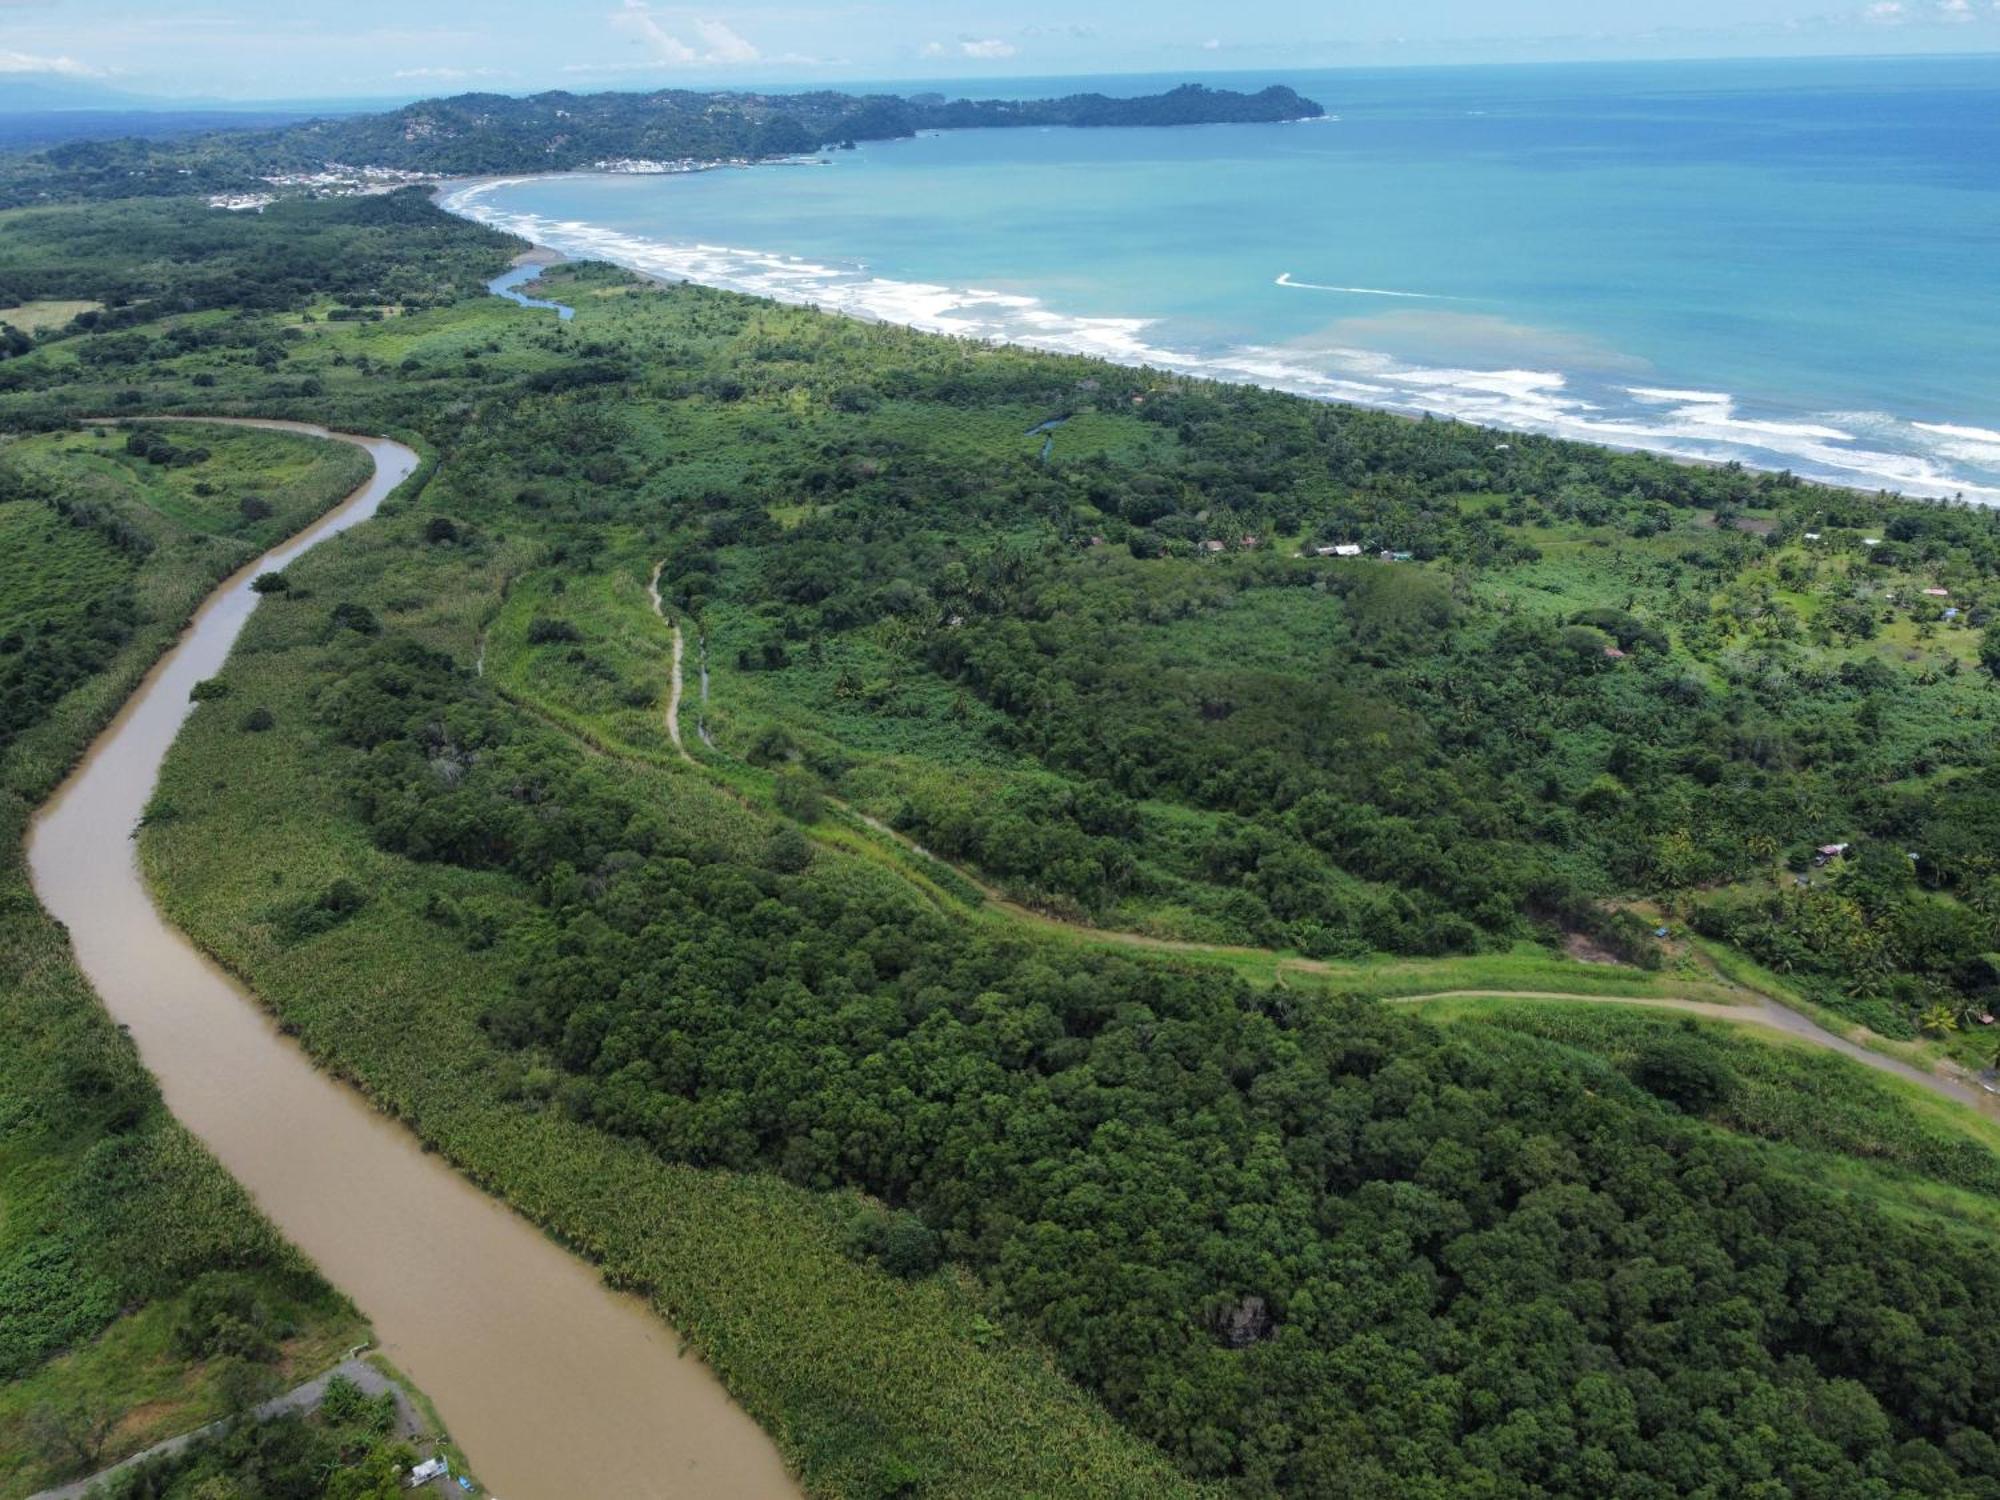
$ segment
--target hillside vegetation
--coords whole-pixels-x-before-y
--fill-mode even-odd
[[[722,161],[789,156],[856,142],[907,138],[920,131],[977,128],[1158,126],[1277,122],[1321,117],[1324,107],[1281,85],[1249,94],[1188,83],[1160,95],[1114,99],[1094,92],[1044,100],[948,100],[941,96],[851,95],[828,91],[773,95],[679,90],[583,94],[555,91],[524,97],[484,93],[425,100],[392,111],[305,122],[264,131],[220,130],[184,139],[85,140],[58,145],[14,160],[0,182],[0,207],[59,198],[256,190],[268,174],[317,171],[333,163],[444,175],[580,169],[608,160]]]
[[[1839,1066],[1817,1131],[1810,1073],[1740,1043],[1409,1013],[1291,973],[1274,988],[1201,954],[1093,942],[1093,928],[1351,962],[1648,974],[1694,964],[1689,924],[1730,939],[1823,1001],[1886,1031],[1973,1034],[1990,990],[1994,693],[1982,629],[2000,544],[1990,515],[1380,414],[875,326],[584,266],[545,277],[573,322],[450,289],[518,247],[401,198],[289,206],[243,230],[244,312],[181,310],[172,295],[199,268],[155,265],[161,309],[128,329],[56,331],[0,369],[0,423],[53,430],[91,411],[254,411],[420,435],[438,459],[425,487],[292,567],[171,757],[141,855],[170,914],[253,985],[309,1045],[456,1162],[656,1302],[824,1494],[2000,1495],[1992,1141],[1947,1111],[1909,1119]],[[298,285],[298,244],[355,236],[421,294],[371,320]],[[0,219],[0,262],[37,274],[60,257],[48,217]],[[689,754],[676,756],[663,723],[674,627],[687,650]],[[143,237],[177,206],[72,211]],[[961,865],[958,873],[866,828],[866,812]],[[968,878],[992,882],[1069,927],[1009,913]],[[137,338],[115,365],[84,351]]]

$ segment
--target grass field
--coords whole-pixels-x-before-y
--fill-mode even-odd
[[[9,324],[25,333],[32,335],[48,329],[64,327],[81,313],[99,310],[102,304],[85,300],[46,299],[0,308],[0,323]]]

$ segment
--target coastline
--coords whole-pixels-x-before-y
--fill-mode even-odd
[[[1345,350],[1356,368],[1324,372],[1301,363],[1295,350],[1246,344],[1220,353],[1195,353],[1159,346],[1145,336],[1157,318],[1064,315],[1032,296],[881,278],[787,253],[650,239],[596,223],[546,220],[532,213],[478,212],[477,199],[498,188],[575,178],[613,178],[795,163],[776,160],[762,163],[717,163],[673,173],[547,172],[440,180],[431,197],[444,211],[524,239],[543,265],[571,259],[602,259],[657,285],[689,283],[948,337],[1086,358],[1226,385],[1242,385],[1419,420],[1451,420],[1505,437],[1530,434],[1709,469],[1736,465],[1756,474],[1789,473],[1806,482],[1867,497],[2000,508],[2000,487],[1947,474],[1894,472],[1897,466],[1931,469],[1923,455],[1830,448],[1829,441],[1861,442],[1860,436],[1806,420],[1780,421],[1739,416],[1728,393],[1627,386],[1634,411],[1601,415],[1602,407],[1566,390],[1566,373],[1520,368],[1432,367],[1367,350]],[[1886,415],[1925,432],[1979,432]],[[1804,452],[1785,452],[1773,440],[1800,442]],[[579,243],[553,243],[552,229]]]

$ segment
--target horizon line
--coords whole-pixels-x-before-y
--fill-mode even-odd
[[[481,95],[520,99],[553,93],[579,94],[685,92],[703,94],[822,91],[884,93],[895,87],[928,93],[940,85],[969,88],[1063,80],[1259,78],[1268,81],[1289,74],[1356,74],[1435,71],[1488,71],[1604,67],[1654,67],[1905,62],[2000,61],[2000,50],[1926,50],[1904,52],[1697,54],[1657,57],[1508,59],[1441,62],[1380,62],[1300,65],[1295,67],[1129,68],[1070,71],[880,77],[858,75],[723,79],[714,73],[625,86],[524,85],[511,88],[465,88],[452,91],[396,91],[243,97],[202,94],[173,95],[124,90],[108,77],[88,82],[121,102],[43,106],[11,111],[0,102],[0,114],[65,114],[206,109],[219,111],[356,105],[390,110],[429,99]],[[0,83],[41,81],[47,74],[0,72]]]

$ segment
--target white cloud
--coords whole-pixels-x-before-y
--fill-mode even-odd
[[[1938,0],[1937,8],[1943,20],[1953,23],[1963,23],[1973,21],[1975,17],[1971,0]]]
[[[471,68],[461,68],[438,66],[422,66],[397,70],[392,76],[398,79],[423,79],[446,81],[500,76],[499,70],[487,67]]]
[[[694,23],[695,31],[708,46],[709,50],[703,60],[716,63],[746,63],[758,61],[760,54],[757,48],[720,20],[699,20]]]
[[[1219,38],[1209,38],[1202,43],[1202,50],[1213,52],[1221,50],[1222,44]]]
[[[999,60],[1015,56],[1018,50],[1012,43],[996,38],[981,39],[969,36],[961,36],[950,46],[935,41],[926,44],[921,51],[923,56],[932,58],[952,56],[984,60]]]
[[[1894,24],[1901,22],[1906,17],[1906,8],[1902,0],[1877,0],[1877,2],[1868,6],[1864,13],[1865,18],[1873,23]]]
[[[41,56],[8,49],[0,49],[0,75],[21,74],[41,74],[74,77],[104,77],[103,70],[87,65],[67,56]]]
[[[611,14],[611,25],[630,34],[640,46],[651,52],[651,63],[678,66],[720,66],[753,63],[762,59],[759,49],[720,19],[700,18],[689,22],[699,45],[692,45],[668,29],[643,0],[626,0],[622,9]]]

